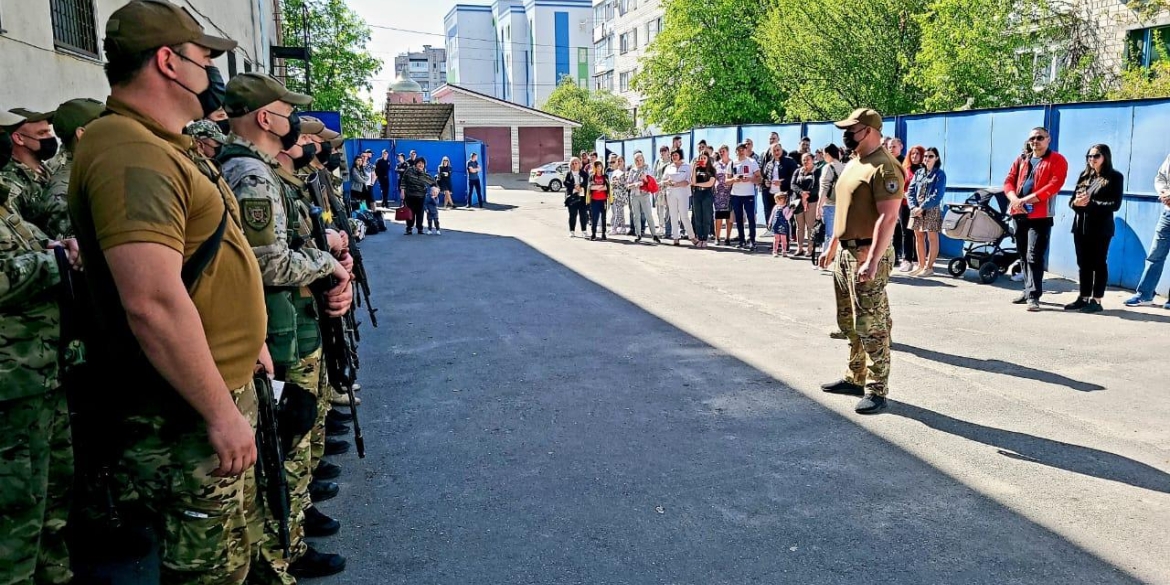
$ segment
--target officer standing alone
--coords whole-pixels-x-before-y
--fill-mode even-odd
[[[895,255],[891,246],[903,194],[904,174],[898,162],[881,144],[882,117],[875,110],[863,108],[855,110],[847,119],[835,123],[836,127],[844,129],[844,145],[858,154],[847,164],[837,182],[836,191],[837,210],[833,228],[833,237],[818,261],[821,267],[834,266],[834,291],[836,300],[838,325],[851,343],[847,374],[842,380],[821,386],[825,392],[862,396],[854,411],[862,414],[873,414],[886,408],[890,365],[890,332],[892,323],[886,289]]]

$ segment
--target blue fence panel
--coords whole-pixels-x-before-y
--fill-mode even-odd
[[[643,138],[633,139],[625,141],[624,149],[627,154],[626,159],[627,166],[633,164],[634,153],[640,151],[643,155],[648,165],[652,167],[657,157],[654,147],[653,137]]]
[[[975,114],[951,114],[946,117],[946,137],[944,145],[940,147],[941,154],[949,185],[960,187],[982,188],[992,184],[992,165],[991,161],[992,143],[991,138],[992,120],[990,116]],[[936,144],[924,143],[925,148]]]
[[[1156,196],[1153,181],[1159,167],[1170,151],[1170,134],[1167,130],[1170,126],[1170,101],[1138,102],[1133,106],[1133,111],[1131,139],[1133,146],[1128,167],[1130,172],[1126,175],[1126,193]]]
[[[793,151],[798,149],[802,133],[802,124],[787,124],[785,125],[748,125],[740,127],[740,141],[745,141],[750,138],[753,142],[754,152],[762,156],[766,151],[771,133],[776,132],[779,136],[780,143],[786,151]]]
[[[603,157],[606,147],[606,141],[602,138],[600,138],[595,141],[594,147],[594,151],[599,154],[599,158]]]
[[[840,148],[842,145],[842,131],[838,129],[831,123],[826,122],[824,123],[809,123],[805,125],[805,134],[810,138],[811,146],[814,151],[822,148],[831,143],[835,144]]]
[[[1165,206],[1156,199],[1145,197],[1127,197],[1122,209],[1124,216],[1118,214],[1117,218],[1123,218],[1124,222],[1118,227],[1111,250],[1111,255],[1116,246],[1120,246],[1119,254],[1124,260],[1120,266],[1120,275],[1123,286],[1135,288],[1141,276],[1157,225]],[[1170,279],[1170,263],[1164,269],[1158,290],[1165,292]],[[1110,280],[1114,281],[1118,277],[1111,273]]]
[[[624,149],[624,141],[606,141],[606,149],[610,152],[617,154],[619,156],[625,156]],[[602,158],[602,160],[608,160],[608,152]]]
[[[1116,105],[1104,104],[1061,105],[1052,109],[1053,130],[1057,133],[1059,143],[1055,149],[1066,157],[1070,165],[1063,189],[1070,191],[1074,189],[1078,175],[1085,167],[1085,154],[1093,144],[1102,143],[1107,144],[1112,152],[1114,168],[1128,177],[1133,116],[1132,104],[1123,102]]]
[[[1023,109],[997,110],[988,112],[992,119],[991,186],[1001,186],[1012,164],[1021,153],[1025,141],[1031,128],[1045,125],[1045,109],[1041,107],[1021,108]]]
[[[717,150],[722,146],[727,145],[734,156],[734,149],[738,139],[739,128],[735,126],[727,127],[698,128],[693,131],[693,138],[696,151],[700,140],[706,140],[707,144]],[[693,152],[690,158],[694,158],[695,154]]]
[[[946,135],[946,117],[937,115],[909,116],[902,120],[904,135],[902,139],[905,146],[903,153],[904,155],[912,145],[933,146],[939,147],[941,151],[945,149]],[[943,159],[949,163],[949,159],[946,153],[942,152]],[[951,172],[948,167],[948,179]]]
[[[672,147],[673,137],[678,136],[682,139],[681,146],[688,159],[693,151],[691,142],[692,138],[692,132],[688,132],[666,135],[661,135],[653,137],[654,143],[653,149],[654,153],[653,160],[657,160],[658,157],[657,152],[661,146]],[[654,162],[648,161],[652,166]]]

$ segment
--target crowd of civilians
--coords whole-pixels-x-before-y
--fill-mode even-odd
[[[671,240],[676,247],[686,240],[694,247],[723,246],[754,253],[757,244],[756,201],[762,201],[774,257],[805,258],[816,268],[816,247],[825,242],[826,225],[831,231],[835,213],[835,185],[853,153],[832,143],[813,151],[809,137],[802,138],[797,151],[785,151],[774,132],[761,155],[750,139],[734,147],[709,145],[701,139],[692,158],[683,151],[681,136],[674,136],[671,147],[661,146],[652,166],[641,151],[634,152],[631,161],[612,153],[603,161],[595,151],[572,158],[564,183],[571,235],[598,241],[613,235],[634,236],[634,242]],[[1031,130],[1020,156],[1013,161],[1002,186],[1019,256],[1013,280],[1024,282],[1023,292],[1011,302],[1039,312],[1046,258],[1056,213],[1055,198],[1065,183],[1070,166],[1064,156],[1049,147],[1051,135],[1044,127]],[[1081,287],[1077,298],[1063,307],[1066,311],[1100,312],[1108,275],[1107,255],[1114,232],[1114,215],[1122,204],[1124,176],[1113,167],[1111,149],[1103,143],[1089,147],[1069,205]],[[901,139],[887,136],[882,144],[903,166],[906,188],[893,243],[897,271],[912,277],[934,277],[942,230],[947,179],[939,149],[932,146],[913,146],[904,154]],[[1163,208],[1136,293],[1123,303],[1127,306],[1152,305],[1170,247],[1170,155],[1155,176],[1154,185]]]

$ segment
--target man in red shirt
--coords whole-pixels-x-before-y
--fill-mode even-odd
[[[1069,165],[1063,156],[1050,148],[1051,135],[1044,127],[1036,127],[1031,132],[1027,142],[1033,147],[1031,155],[1021,155],[1013,164],[1004,182],[1003,189],[1010,203],[1008,212],[1016,221],[1016,242],[1021,255],[1025,286],[1022,294],[1013,300],[1013,304],[1027,304],[1027,311],[1040,311],[1039,300],[1043,292],[1043,275],[1045,268],[1045,259],[1054,222],[1052,209],[1055,196],[1065,183]]]

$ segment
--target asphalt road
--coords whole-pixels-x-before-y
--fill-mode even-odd
[[[362,244],[382,326],[362,329],[362,419],[369,455],[335,458],[344,468],[341,495],[320,507],[343,522],[342,534],[316,543],[320,550],[347,554],[349,569],[320,583],[484,584],[1009,583],[1170,583],[1170,438],[1167,387],[1170,313],[1158,309],[1116,310],[1125,294],[1112,290],[1100,315],[1064,314],[1057,306],[1071,300],[1072,283],[1051,281],[1043,312],[1032,314],[1010,304],[1013,283],[988,286],[942,276],[924,280],[897,278],[890,290],[895,319],[891,409],[868,419],[852,413],[855,398],[824,395],[817,386],[844,373],[845,345],[827,337],[834,315],[830,279],[801,261],[732,252],[633,244],[624,236],[605,243],[569,238],[559,194],[491,189],[489,210],[443,211],[443,236],[402,236],[402,223]]]

